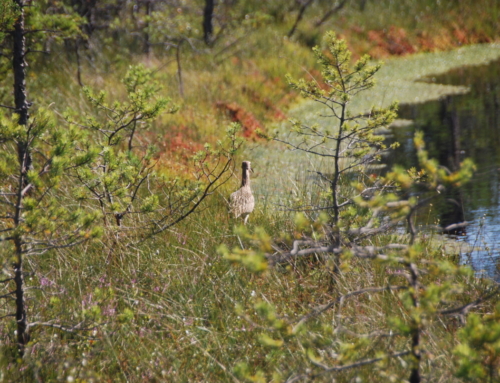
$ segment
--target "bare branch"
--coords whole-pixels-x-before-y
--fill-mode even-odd
[[[62,325],[49,322],[33,322],[28,324],[28,328],[40,326],[53,328],[66,332],[76,334],[83,337],[79,332],[85,331],[89,331],[95,329],[95,326],[89,327],[83,327],[84,322],[83,321],[73,326],[69,327]],[[95,337],[85,337],[83,338],[91,339],[95,339]]]
[[[328,373],[337,372],[367,365],[376,363],[383,360],[387,358],[395,358],[408,355],[410,354],[410,351],[404,351],[396,353],[387,354],[382,357],[374,358],[370,359],[366,359],[353,363],[349,365],[329,367],[322,366],[325,370],[315,374],[308,373],[292,377],[286,380],[287,383],[297,382],[301,380],[306,380],[310,381]]]
[[[302,19],[305,12],[307,8],[311,5],[314,0],[306,0],[302,5],[299,10],[299,12],[296,19],[294,24],[289,32],[287,36],[290,38],[294,33],[298,25]]]
[[[295,251],[285,253],[269,255],[267,258],[270,265],[272,266],[289,262],[296,258],[312,254],[319,253],[340,253],[343,251],[337,248],[335,249],[331,246],[321,246],[309,248],[301,250],[297,250],[298,245],[294,243],[293,247]]]
[[[16,110],[16,108],[11,106],[8,106],[0,104],[0,107],[7,108],[7,109]]]
[[[467,313],[471,309],[488,300],[497,295],[500,291],[500,286],[497,286],[493,291],[479,298],[474,301],[458,307],[439,311],[438,314],[443,315],[451,315],[458,314],[463,315]]]
[[[466,227],[466,226],[470,225],[470,222],[464,221],[466,222],[452,224],[440,229],[443,232],[453,231],[454,230]]]
[[[350,292],[346,294],[342,295],[335,300],[324,305],[319,306],[310,311],[309,313],[301,317],[297,322],[297,326],[307,321],[312,318],[316,317],[322,313],[334,307],[338,304],[342,304],[346,299],[363,294],[368,293],[375,293],[391,291],[404,290],[408,288],[407,286],[393,286],[389,285],[384,287],[374,287],[366,288]]]
[[[15,289],[14,291],[12,291],[6,294],[2,295],[0,295],[0,299],[15,299],[11,296],[13,295],[17,292],[16,291]]]

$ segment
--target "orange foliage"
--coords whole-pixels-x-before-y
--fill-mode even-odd
[[[418,32],[417,35],[418,45],[420,46],[420,50],[428,52],[432,52],[432,51],[436,50],[437,46],[435,40],[426,32]]]
[[[406,35],[406,31],[402,28],[392,26],[387,30],[377,31],[373,30],[368,32],[368,36],[369,40],[376,44],[375,54],[372,53],[372,56],[381,56],[394,55],[398,56],[415,53],[417,50],[409,41]]]
[[[261,123],[257,120],[253,114],[234,102],[230,103],[220,101],[216,103],[216,107],[223,112],[227,114],[231,121],[237,122],[242,126],[243,130],[243,136],[249,138],[256,138],[255,130],[263,128]]]
[[[185,162],[191,158],[195,153],[203,149],[203,145],[197,142],[193,139],[189,137],[191,131],[187,126],[181,125],[183,126],[176,126],[169,128],[168,132],[164,134],[163,139],[157,144],[160,150],[160,158],[165,161],[167,156],[172,159],[181,160]]]
[[[272,119],[279,120],[283,120],[287,118],[285,114],[277,107],[274,104],[271,100],[262,96],[257,92],[249,87],[243,86],[243,92],[249,95],[251,101],[258,104],[262,105],[266,110],[272,112]],[[272,88],[273,84],[265,84],[271,88]],[[272,83],[277,83],[276,78]]]
[[[456,26],[453,31],[453,34],[455,38],[460,45],[465,44],[467,44],[469,39],[468,40],[468,35],[467,31]]]

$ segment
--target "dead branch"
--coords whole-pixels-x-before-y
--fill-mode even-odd
[[[297,240],[293,243],[291,251],[283,252],[279,250],[274,254],[266,256],[270,266],[287,263],[297,258],[317,253],[329,253],[338,255],[347,250],[329,245],[322,245],[316,241],[305,241]],[[392,257],[378,252],[386,250],[403,250],[408,248],[408,246],[401,244],[390,244],[382,247],[368,246],[355,246],[355,245],[348,249],[356,257],[367,259],[377,259],[385,261],[391,260],[400,263],[407,263],[406,259],[399,257]],[[313,245],[313,246],[305,249],[299,250],[300,245],[304,245],[302,244]]]
[[[334,307],[338,304],[343,304],[346,299],[363,294],[368,293],[377,293],[381,292],[403,290],[409,288],[406,286],[389,286],[382,287],[372,287],[358,290],[350,292],[346,294],[342,295],[335,300],[324,305],[319,306],[310,311],[310,312],[299,319],[296,326],[297,326],[307,321],[312,318],[316,317],[322,313]]]
[[[11,299],[15,300],[16,299],[11,296],[13,295],[17,292],[16,291],[17,290],[12,291],[6,294],[2,295],[0,295],[0,299]]]
[[[382,357],[367,359],[356,362],[349,365],[329,367],[322,366],[325,370],[315,374],[308,373],[300,375],[295,376],[286,380],[286,383],[297,382],[301,380],[306,380],[310,381],[328,373],[337,372],[376,363],[387,358],[395,358],[408,355],[410,354],[410,351],[404,351],[396,353],[388,354]]]
[[[302,19],[305,12],[307,8],[311,5],[314,0],[306,0],[302,5],[299,10],[299,12],[296,19],[294,24],[288,34],[288,38],[292,37],[298,25]]]
[[[71,327],[66,327],[66,326],[54,323],[48,322],[37,322],[29,323],[27,327],[29,328],[38,326],[49,327],[57,329],[66,332],[76,334],[85,338],[90,339],[97,339],[94,337],[85,337],[78,333],[80,332],[93,330],[96,327],[94,326],[90,328],[86,327],[82,327],[84,323],[83,321]]]
[[[488,300],[497,295],[500,291],[500,286],[498,286],[493,289],[493,291],[488,294],[484,295],[480,297],[474,301],[461,306],[449,309],[438,311],[438,315],[465,315],[471,309]]]

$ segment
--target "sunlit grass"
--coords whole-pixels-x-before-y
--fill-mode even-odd
[[[23,381],[46,381],[201,382],[235,382],[234,368],[240,361],[284,379],[311,364],[302,345],[296,341],[288,342],[281,351],[268,347],[258,341],[263,329],[236,310],[239,305],[249,312],[258,299],[274,303],[280,316],[293,320],[340,294],[367,286],[387,284],[391,279],[378,265],[355,260],[350,271],[339,276],[337,292],[332,293],[324,282],[328,277],[319,260],[307,260],[292,267],[272,269],[266,275],[258,276],[221,258],[216,249],[223,243],[230,248],[253,245],[237,237],[233,228],[242,222],[229,218],[224,199],[240,185],[237,173],[229,184],[204,205],[195,215],[149,242],[130,247],[121,246],[119,238],[105,238],[100,242],[68,250],[54,251],[26,262],[32,270],[27,282],[30,287],[28,305],[31,322],[58,323],[69,328],[91,317],[98,325],[70,333],[48,326],[34,327],[25,362],[18,363],[8,351],[14,349],[14,322],[2,321],[0,367],[7,379]],[[155,122],[153,129],[159,138],[147,138],[157,145],[172,139],[173,132],[181,132],[186,141],[217,141],[231,117],[216,107],[216,102],[234,102],[250,112],[270,131],[277,129],[283,135],[290,129],[288,122],[277,122],[268,104],[309,123],[327,123],[319,114],[321,109],[290,94],[283,75],[288,72],[296,78],[309,76],[315,65],[307,43],[321,43],[321,33],[306,23],[291,40],[283,38],[285,26],[257,31],[225,55],[197,55],[185,47],[181,55],[183,94],[181,98],[177,64],[172,55],[159,56],[149,60],[139,57],[117,59],[110,53],[82,62],[82,83],[98,90],[105,89],[113,99],[123,97],[120,79],[131,64],[142,62],[156,69],[165,95],[181,106],[179,114],[166,116]],[[311,171],[328,169],[328,164],[264,141],[249,141],[237,160],[250,160],[255,171],[252,182],[257,203],[248,225],[250,232],[261,226],[278,239],[283,232],[293,232],[293,213],[286,210],[290,205],[306,199],[320,199]],[[353,105],[354,111],[366,111],[373,105],[383,107],[395,100],[405,103],[420,102],[462,92],[464,88],[416,81],[465,65],[479,65],[500,58],[500,48],[493,44],[461,48],[453,52],[424,54],[388,60],[378,76],[378,85]],[[29,85],[35,107],[48,105],[60,115],[67,108],[83,113],[89,109],[77,80],[75,62],[51,55],[42,71],[33,64]],[[376,328],[388,329],[387,316],[403,312],[394,293],[358,297],[347,303],[343,314],[352,330],[359,334],[369,333]],[[446,325],[438,321],[428,324],[424,342],[429,353],[424,372],[435,381],[452,382],[453,364],[451,350],[455,344],[454,333],[461,323],[457,320]],[[349,29],[364,24],[366,30],[381,28],[386,24],[387,14],[372,10],[376,2],[367,2],[366,14],[351,10],[322,28],[340,25],[361,54],[374,48],[362,34],[357,35]],[[315,342],[336,348],[336,343],[355,338],[347,333],[324,338],[324,327],[341,320],[334,311],[327,311],[316,319],[317,331],[304,335]],[[416,19],[411,9],[403,10],[395,7],[391,12],[414,29],[432,25],[434,19]],[[370,380],[374,375],[370,367],[340,374],[339,381]],[[402,359],[390,362],[395,376],[400,380],[406,378],[408,366]],[[485,289],[482,280],[471,278],[466,281],[470,296]],[[424,244],[429,253],[441,247],[440,237],[433,237]],[[380,340],[395,347],[405,347],[404,339]],[[375,244],[389,242],[391,237],[373,239]],[[323,356],[328,363],[335,359],[325,351]],[[443,251],[438,256],[446,257],[457,250]],[[316,381],[332,381],[330,375]],[[166,159],[177,154],[165,153]],[[291,15],[286,23],[295,21]]]

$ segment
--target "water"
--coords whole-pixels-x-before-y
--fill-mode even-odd
[[[500,261],[500,201],[499,184],[500,154],[500,60],[489,65],[459,68],[440,76],[424,78],[426,82],[433,83],[431,87],[405,79],[404,87],[412,88],[410,92],[401,94],[386,85],[402,85],[391,77],[394,67],[385,74],[387,79],[379,79],[381,94],[367,95],[370,100],[381,98],[390,100],[394,98],[412,101],[428,98],[430,92],[436,100],[435,88],[443,89],[440,94],[460,89],[459,95],[447,96],[437,101],[400,106],[400,118],[411,120],[413,125],[393,129],[394,137],[402,144],[388,164],[398,163],[408,168],[417,164],[413,143],[415,129],[423,130],[429,155],[453,171],[464,157],[471,157],[477,166],[477,172],[472,182],[463,188],[451,191],[447,198],[455,202],[446,202],[425,212],[423,222],[430,225],[441,224],[445,225],[466,220],[471,224],[452,238],[461,244],[463,260],[500,282],[500,273],[497,265]],[[257,202],[256,209],[289,210],[291,199],[296,206],[300,206],[299,196],[306,196],[305,200],[318,200],[313,176],[316,170],[328,169],[328,164],[324,164],[314,156],[299,152],[286,150],[284,146],[256,143],[248,148],[247,156],[255,170],[253,187]],[[332,121],[319,117],[324,111],[313,102],[305,102],[295,108],[294,115],[309,125],[317,123],[321,126],[330,126]],[[421,57],[417,57],[418,64],[404,63],[412,67],[424,67],[426,73],[431,73],[431,69],[445,73],[439,65],[431,65],[430,69],[420,62]],[[292,140],[289,122],[280,127],[280,137]],[[465,94],[464,86],[471,89]],[[361,110],[370,105],[360,105]]]
[[[391,161],[401,164],[408,168],[417,164],[412,139],[415,129],[423,131],[429,155],[451,170],[456,169],[461,160],[467,157],[472,158],[477,167],[477,172],[469,184],[452,192],[448,197],[454,200],[435,212],[436,216],[444,225],[465,220],[471,223],[464,231],[457,233],[457,240],[469,245],[463,253],[464,261],[471,263],[476,270],[481,271],[500,282],[500,197],[499,184],[500,162],[500,60],[486,66],[461,68],[440,76],[426,79],[426,81],[449,85],[465,85],[471,89],[467,94],[446,97],[441,100],[419,104],[401,106],[399,118],[412,120],[413,124],[404,128],[393,128],[395,139],[402,144]]]

